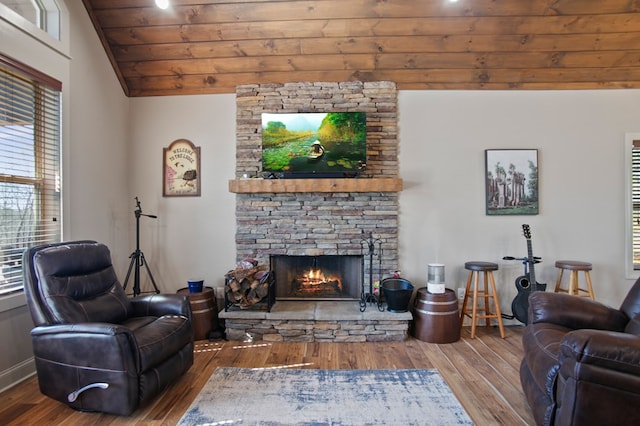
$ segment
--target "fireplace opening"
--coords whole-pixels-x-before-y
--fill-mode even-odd
[[[275,274],[276,300],[355,300],[360,298],[360,290],[362,279],[362,256],[352,255],[291,256],[285,255],[274,255],[270,257],[271,269]]]

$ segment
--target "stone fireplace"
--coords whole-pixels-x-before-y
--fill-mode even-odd
[[[382,268],[385,272],[398,270],[398,190],[377,189],[375,182],[382,178],[398,178],[397,93],[394,82],[342,82],[338,83],[293,83],[237,86],[237,113],[236,178],[245,189],[236,189],[236,259],[254,258],[267,265],[271,255],[315,256],[320,255],[360,255],[362,237],[371,234],[382,241]],[[367,115],[367,167],[357,179],[281,179],[276,181],[264,179],[241,179],[245,175],[261,177],[261,113],[266,112],[328,112],[332,111],[364,111]],[[349,185],[349,181],[361,181],[362,188],[339,188],[343,184]],[[329,189],[317,190],[325,183],[320,181],[333,181]],[[287,187],[282,190],[268,188],[281,183]]]
[[[237,87],[236,96],[237,107],[236,178],[229,182],[230,191],[236,193],[236,260],[252,258],[263,264],[269,265],[283,257],[291,257],[309,265],[333,256],[351,259],[347,273],[349,283],[357,281],[355,290],[351,289],[348,294],[311,296],[306,299],[324,299],[320,303],[341,299],[359,300],[360,282],[369,282],[368,269],[362,267],[362,239],[370,235],[380,241],[380,252],[377,260],[377,274],[389,276],[398,269],[398,199],[402,184],[398,177],[397,92],[393,82],[355,82],[336,82],[247,85]],[[261,113],[266,112],[346,112],[351,111],[366,112],[367,144],[367,167],[357,179],[264,179],[261,173]],[[313,290],[299,290],[297,295],[283,295],[281,287],[315,279],[288,271],[276,276],[276,308],[281,309],[286,299],[303,298],[301,294]],[[329,279],[322,282],[327,292],[338,283]],[[400,333],[395,332],[384,335],[390,340],[397,340]],[[360,314],[357,302],[353,302],[356,314]],[[405,317],[403,326],[405,336],[408,323]],[[378,340],[383,340],[378,331]]]

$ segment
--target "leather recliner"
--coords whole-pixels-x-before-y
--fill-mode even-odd
[[[109,250],[105,245],[94,241],[76,241],[34,247],[25,251],[23,258],[25,295],[35,327],[31,333],[39,386],[42,393],[77,410],[102,412],[127,416],[139,406],[146,403],[189,369],[193,362],[193,334],[190,305],[185,296],[176,294],[157,294],[128,298],[114,271]]]
[[[640,278],[628,293],[618,310],[589,299],[558,293],[532,292],[529,298],[528,324],[523,335],[524,358],[520,368],[521,384],[538,425],[591,425],[640,424]]]

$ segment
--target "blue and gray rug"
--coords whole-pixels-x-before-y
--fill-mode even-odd
[[[216,369],[200,393],[179,422],[177,426],[206,425],[423,425],[473,425],[471,420],[439,373],[435,370],[406,369],[394,370],[324,370],[302,369],[247,369],[223,367]]]

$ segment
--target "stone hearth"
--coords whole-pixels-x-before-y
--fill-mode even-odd
[[[253,341],[315,342],[363,342],[402,341],[407,338],[409,326],[412,316],[411,312],[402,313],[380,312],[376,305],[368,305],[365,312],[360,312],[358,302],[348,301],[333,302],[321,301],[278,301],[269,312],[262,310],[233,310],[220,312],[218,317],[225,320],[226,336],[228,340]]]

